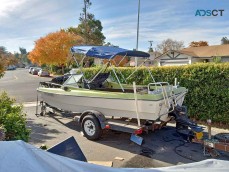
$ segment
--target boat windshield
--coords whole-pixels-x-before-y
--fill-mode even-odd
[[[78,84],[83,76],[83,74],[75,74],[73,75],[72,75],[65,81],[63,85],[68,85],[80,87],[79,86]]]

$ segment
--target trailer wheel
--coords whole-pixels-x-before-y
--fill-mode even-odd
[[[84,134],[87,139],[91,140],[95,140],[99,139],[102,133],[102,130],[100,124],[98,120],[95,116],[91,115],[88,115],[84,117],[81,124],[82,129]]]

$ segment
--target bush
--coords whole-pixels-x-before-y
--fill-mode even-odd
[[[1,95],[0,93],[0,125],[5,131],[5,139],[8,140],[23,140],[27,142],[29,138],[30,130],[26,128],[26,120],[25,116],[26,116],[22,111],[22,106],[13,106],[14,100],[8,97],[8,96],[4,91]]]
[[[229,124],[229,63],[200,63],[198,64],[182,66],[156,67],[151,67],[150,69],[154,77],[155,81],[161,81],[168,82],[173,84],[176,77],[180,83],[180,85],[186,87],[189,91],[185,99],[184,104],[188,106],[189,112],[190,117],[194,118],[198,120],[202,120],[211,119],[216,122],[221,122]],[[141,67],[128,81],[131,85],[134,80],[139,84],[146,84],[153,81],[152,80],[146,67]],[[118,68],[126,78],[128,76],[135,70],[135,68],[127,67]],[[97,72],[100,68],[85,68],[84,71],[86,75],[86,78],[90,77]],[[118,72],[117,74],[123,83],[122,78]],[[111,71],[110,67],[108,70]]]

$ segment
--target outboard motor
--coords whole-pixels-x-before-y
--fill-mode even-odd
[[[202,136],[203,127],[199,126],[194,122],[188,118],[187,113],[187,108],[185,106],[181,106],[177,105],[174,110],[175,111],[170,112],[169,115],[170,116],[174,117],[174,118],[176,122],[176,129],[178,133],[182,135],[185,139],[191,141],[197,134],[198,136],[200,135]],[[198,139],[200,139],[199,137]]]

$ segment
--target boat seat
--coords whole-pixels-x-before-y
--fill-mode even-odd
[[[109,73],[100,73],[94,78],[92,79],[94,80],[84,82],[84,87],[87,88],[91,89],[102,88],[103,86],[103,84],[109,76],[111,74]]]

